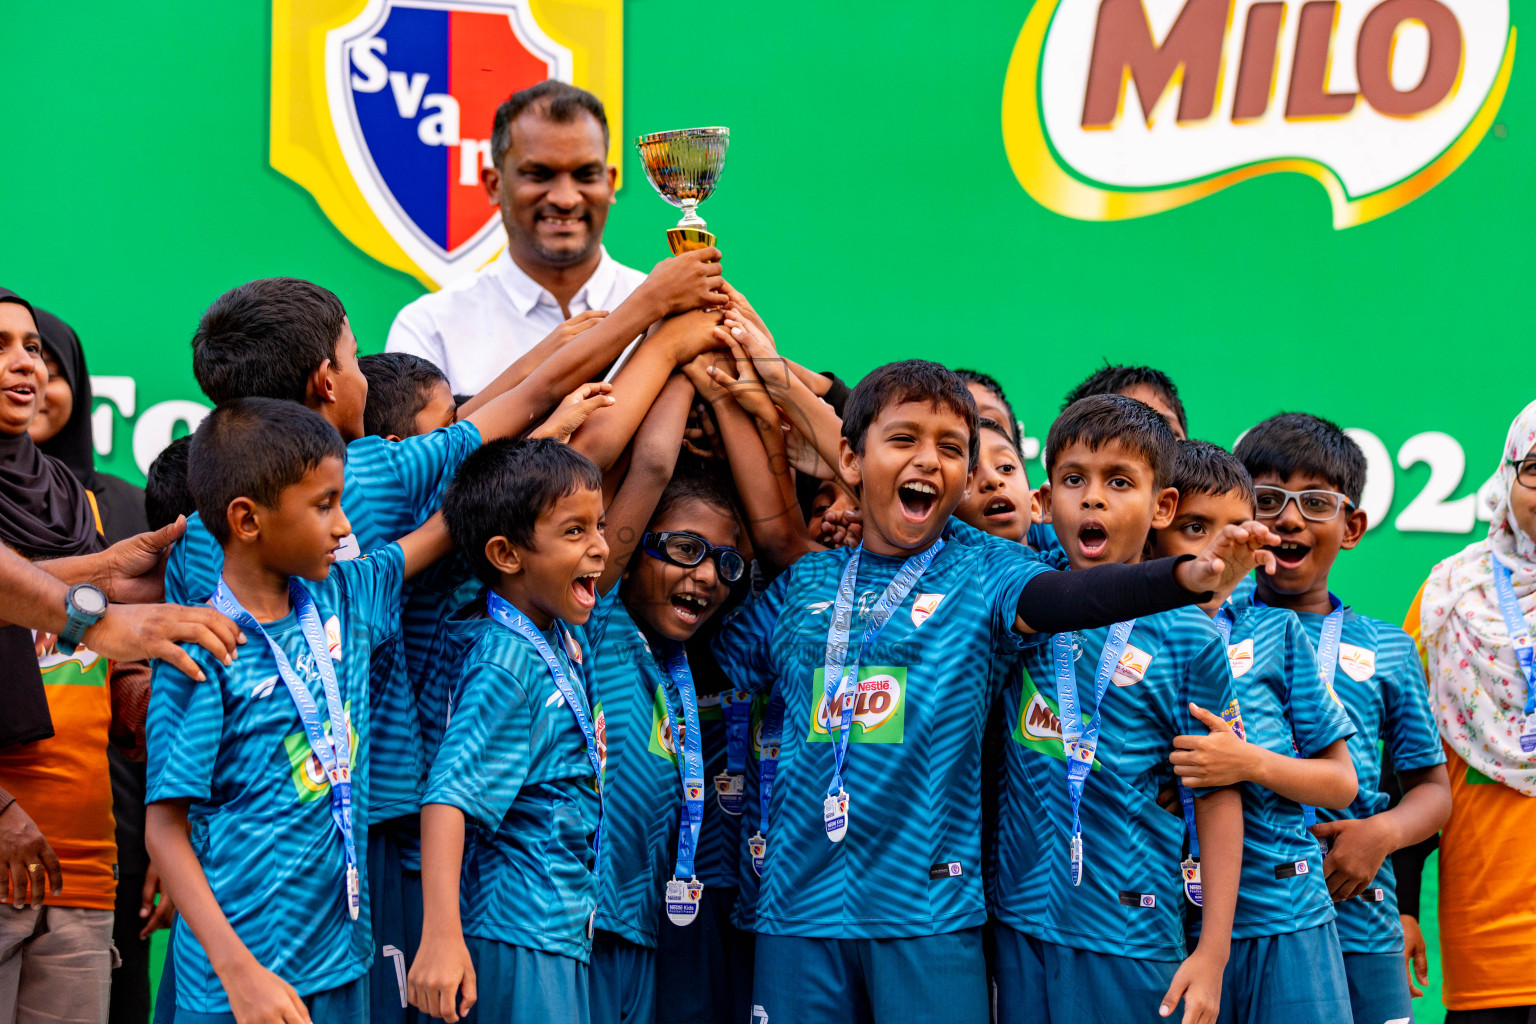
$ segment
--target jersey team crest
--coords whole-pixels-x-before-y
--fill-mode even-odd
[[[603,99],[610,123],[610,161],[617,164],[622,130],[622,0],[273,0],[271,165],[309,191],[335,226],[370,256],[435,288],[494,259],[504,243],[498,211],[480,185],[480,169],[489,164],[493,112],[511,93],[551,77],[588,89]]]

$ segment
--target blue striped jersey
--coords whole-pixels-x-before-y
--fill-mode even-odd
[[[1008,925],[1044,941],[1073,948],[1136,959],[1172,961],[1185,958],[1182,877],[1184,818],[1157,805],[1158,790],[1174,778],[1169,758],[1175,736],[1209,731],[1187,711],[1191,701],[1215,713],[1239,711],[1221,638],[1210,618],[1197,608],[1189,607],[1138,619],[1100,707],[1102,722],[1095,761],[1080,806],[1085,866],[1081,886],[1071,886],[1068,869],[1071,820],[1051,642],[1022,651],[1019,684],[1007,686],[1002,696],[1010,738],[1005,744],[1005,781],[998,809],[998,868],[994,914]],[[1073,656],[1081,712],[1088,712],[1107,627],[1074,633]]]
[[[947,543],[862,658],[845,780],[850,825],[842,843],[829,842],[822,807],[833,772],[832,739],[823,693],[823,661],[838,583],[853,551],[843,548],[809,554],[726,618],[713,646],[721,665],[739,688],[759,692],[782,690],[786,708],[782,747],[770,813],[771,832],[757,906],[759,933],[832,938],[884,938],[939,934],[977,926],[986,919],[980,873],[979,761],[992,661],[1024,643],[1013,631],[1019,596],[1028,580],[1046,570],[1023,545],[994,538],[953,519],[944,532]],[[850,644],[858,644],[868,615],[905,561],[864,551],[856,583]]]
[[[358,920],[350,921],[344,899],[345,855],[331,813],[330,788],[267,644],[252,636],[232,665],[226,667],[199,647],[183,645],[208,677],[196,683],[166,662],[156,662],[148,721],[147,801],[188,800],[191,841],[216,900],[242,942],[260,962],[305,995],[337,987],[363,974],[372,956],[365,849],[373,748],[369,702],[370,653],[393,638],[402,579],[402,554],[395,544],[364,558],[335,564],[325,582],[303,581],[325,625],[339,688],[351,725],[356,853],[363,877],[363,908]],[[173,946],[177,1006],[200,1013],[229,1013],[229,1000],[195,936],[179,916]],[[330,734],[328,707],[320,677],[297,617],[291,613],[267,627],[305,683]]]
[[[1331,744],[1354,734],[1355,728],[1339,701],[1324,688],[1317,674],[1316,652],[1293,612],[1256,604],[1237,608],[1227,650],[1246,739],[1282,756],[1315,757]],[[1245,939],[1288,933],[1316,927],[1335,919],[1334,906],[1324,879],[1320,846],[1304,825],[1302,806],[1252,782],[1243,782],[1244,850],[1239,899],[1235,911],[1233,939]]]
[[[727,755],[725,719],[719,693],[705,693],[698,696],[704,775],[707,791],[695,868],[697,876],[708,888],[732,888],[738,885],[737,869],[740,817],[724,813],[714,795],[714,779],[725,770]],[[711,651],[701,652],[703,658],[713,658]],[[696,668],[696,677],[702,675]]]
[[[593,659],[588,675],[603,762],[602,861],[598,883],[596,926],[638,945],[656,948],[664,886],[675,865],[668,857],[682,801],[674,738],[666,708],[668,698],[674,710],[680,710],[678,694],[619,597],[619,586],[600,598],[585,628]]]
[[[1426,768],[1446,761],[1430,705],[1423,667],[1413,640],[1398,626],[1359,614],[1346,607],[1333,686],[1356,730],[1347,743],[1358,776],[1358,795],[1350,807],[1342,811],[1318,809],[1319,821],[1369,817],[1388,809],[1389,797],[1380,790],[1383,743],[1399,773]],[[1339,940],[1344,953],[1392,953],[1402,951],[1404,942],[1397,904],[1392,860],[1388,856],[1365,895],[1336,905]],[[1320,638],[1324,615],[1296,613],[1314,646]]]
[[[338,558],[356,557],[395,541],[418,527],[437,510],[444,492],[461,462],[482,442],[474,424],[467,422],[396,442],[372,435],[348,444],[342,502],[353,528],[353,542],[343,542]],[[426,767],[417,718],[407,680],[403,637],[396,637],[376,655],[372,699],[375,723],[374,821],[416,812]],[[180,604],[205,603],[217,585],[223,566],[222,550],[196,514],[188,519],[185,537],[173,547],[165,574],[166,602]],[[397,621],[402,613],[397,609],[389,615]]]
[[[453,686],[446,731],[431,770],[423,803],[452,805],[463,811],[468,823],[461,880],[461,915],[464,934],[589,961],[588,923],[597,901],[592,844],[598,821],[599,803],[584,737],[541,656],[530,642],[490,618],[448,619],[447,630],[461,657],[445,667]],[[580,699],[585,699],[581,647],[571,648],[555,629],[544,632]]]

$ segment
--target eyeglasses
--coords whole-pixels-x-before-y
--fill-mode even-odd
[[[1266,519],[1280,517],[1289,501],[1294,500],[1301,515],[1309,521],[1324,522],[1336,518],[1342,508],[1353,510],[1354,506],[1344,494],[1326,490],[1312,490],[1292,491],[1272,485],[1257,485],[1255,489],[1255,506],[1257,517]]]
[[[647,532],[642,539],[642,547],[646,553],[660,560],[683,567],[696,567],[707,558],[713,558],[720,578],[728,583],[734,583],[741,579],[746,567],[744,558],[736,549],[724,546],[715,546],[696,534],[684,531]]]
[[[1515,479],[1520,485],[1529,489],[1536,489],[1536,458],[1528,458],[1510,462],[1515,470]]]

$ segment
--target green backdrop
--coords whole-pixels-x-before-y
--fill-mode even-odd
[[[1102,359],[1152,363],[1171,373],[1184,394],[1194,435],[1230,445],[1242,430],[1279,409],[1308,410],[1374,433],[1394,460],[1406,439],[1430,430],[1447,433],[1465,453],[1466,470],[1450,497],[1469,495],[1493,470],[1508,421],[1534,393],[1513,357],[1530,341],[1535,204],[1530,189],[1536,135],[1524,135],[1532,88],[1518,65],[1496,127],[1451,179],[1396,214],[1338,232],[1319,184],[1295,175],[1268,176],[1167,214],[1115,224],[1072,221],[1038,207],[1018,184],[1005,158],[999,121],[1003,77],[1030,0],[942,5],[906,0],[871,5],[743,1],[684,11],[668,0],[625,3],[625,132],[729,124],[733,143],[721,186],[704,211],[724,250],[728,275],[770,321],[786,354],[853,379],[884,360],[919,355],[990,371],[1007,385],[1030,436],[1041,438],[1064,393]],[[7,2],[7,82],[0,99],[11,150],[0,167],[6,240],[0,282],[66,317],[84,340],[93,375],[134,378],[133,417],[114,406],[107,469],[140,480],[132,449],[138,418],[160,402],[198,399],[187,343],[200,312],[220,291],[250,278],[283,274],[315,279],[342,296],[366,352],[380,349],[395,311],[422,291],[413,279],[375,263],[335,231],[306,192],[268,167],[270,11],[264,2],[138,4]],[[1341,562],[1335,589],[1366,612],[1397,621],[1431,565],[1481,533],[1402,532],[1391,522],[1426,485],[1429,465],[1372,467],[1377,488],[1390,468],[1394,494],[1386,521]],[[662,232],[677,216],[646,187],[631,146],[625,146],[625,187],[608,225],[607,246],[620,261],[645,268],[666,254]],[[1512,2],[1517,26],[1530,0]]]

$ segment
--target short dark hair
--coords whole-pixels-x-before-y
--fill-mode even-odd
[[[935,362],[913,359],[889,363],[875,369],[860,380],[849,397],[844,410],[841,433],[856,453],[863,454],[865,437],[872,422],[885,407],[906,402],[927,402],[953,411],[964,420],[970,433],[969,465],[975,467],[979,456],[978,415],[975,403],[964,382],[955,372]]]
[[[434,386],[447,383],[446,375],[431,361],[413,354],[402,352],[387,352],[363,356],[358,360],[360,368],[369,385],[364,413],[365,435],[405,438],[417,434],[414,418],[425,407]]]
[[[1363,451],[1341,428],[1331,421],[1307,413],[1282,413],[1263,421],[1247,432],[1236,446],[1235,453],[1252,477],[1271,472],[1285,479],[1299,472],[1319,477],[1344,493],[1352,505],[1358,506],[1362,498],[1367,466]]]
[[[1254,503],[1253,483],[1250,475],[1238,458],[1220,446],[1210,442],[1194,440],[1180,440],[1173,473],[1170,484],[1183,495],[1188,494],[1220,495],[1235,492],[1241,495],[1251,508]]]
[[[511,543],[530,548],[538,518],[561,498],[585,489],[602,489],[602,474],[595,464],[582,453],[552,438],[496,440],[482,445],[465,459],[443,497],[442,512],[454,544],[463,554],[479,579],[492,584],[501,576],[484,554],[486,545],[493,537],[505,536]]]
[[[1107,443],[1117,442],[1140,455],[1152,471],[1156,489],[1168,487],[1177,457],[1177,439],[1165,419],[1145,403],[1117,394],[1099,394],[1082,399],[1068,406],[1052,425],[1047,435],[1044,461],[1048,478],[1061,451],[1071,444],[1084,444],[1091,450],[1097,450]]]
[[[491,155],[495,168],[500,169],[511,146],[511,125],[518,117],[532,109],[540,117],[559,124],[573,123],[583,112],[592,116],[602,128],[605,148],[609,141],[609,128],[603,103],[592,93],[564,82],[548,79],[516,92],[496,108],[491,139]]]
[[[314,411],[295,402],[253,396],[222,403],[205,418],[192,437],[187,471],[188,485],[205,526],[221,544],[229,542],[228,505],[243,496],[267,507],[276,507],[284,490],[294,485],[328,457],[345,460],[346,447],[335,427]]]
[[[992,393],[999,401],[1008,415],[1009,421],[1002,431],[1010,435],[1016,447],[1020,444],[1019,436],[1018,417],[1001,384],[994,377],[979,371],[967,369],[955,369],[955,374],[968,385],[975,384]]]
[[[722,473],[700,458],[686,454],[681,456],[670,480],[658,499],[651,520],[658,520],[679,506],[690,501],[697,501],[734,518],[740,520],[733,486],[723,477]]]
[[[296,278],[269,278],[252,281],[223,293],[204,313],[192,338],[194,376],[204,393],[217,405],[245,396],[304,402],[309,378],[327,360],[334,361],[346,314],[340,299],[323,287]]]
[[[1018,451],[1018,444],[1013,433],[1009,431],[1006,425],[989,417],[978,417],[978,433],[982,430],[991,430],[1004,436],[1014,448]]]
[[[1166,373],[1148,366],[1109,365],[1107,362],[1069,392],[1063,403],[1063,409],[1086,397],[1107,394],[1119,394],[1134,386],[1146,386],[1156,393],[1173,411],[1181,429],[1187,434],[1188,428],[1186,413],[1175,384]]]
[[[188,483],[188,465],[192,440],[192,435],[186,435],[173,441],[154,458],[146,475],[145,498],[146,519],[151,530],[157,530],[173,522],[181,515],[190,516],[198,510]]]

